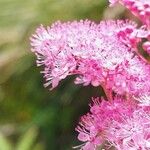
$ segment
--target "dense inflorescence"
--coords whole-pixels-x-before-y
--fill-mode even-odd
[[[51,89],[55,88],[61,80],[71,75],[76,75],[75,84],[82,84],[85,86],[91,84],[94,86],[102,86],[108,100],[97,98],[93,100],[94,104],[90,105],[90,112],[82,117],[80,122],[76,129],[79,132],[78,139],[84,143],[80,146],[81,150],[96,150],[103,145],[107,150],[112,148],[112,147],[118,150],[150,150],[150,62],[139,53],[139,49],[143,49],[150,55],[150,0],[109,0],[112,5],[119,3],[127,7],[135,16],[139,17],[143,24],[142,26],[138,27],[138,25],[132,21],[112,20],[102,21],[98,24],[88,20],[75,21],[66,23],[56,22],[50,27],[45,28],[41,26],[37,29],[35,34],[31,38],[32,51],[37,55],[37,65],[44,67],[43,73],[46,81],[45,86],[51,85]]]
[[[32,50],[37,56],[37,65],[44,65],[44,70],[43,72],[46,79],[46,86],[52,84],[52,88],[56,87],[61,80],[65,78],[69,75],[78,75],[75,81],[76,84],[80,84],[87,85],[91,83],[94,86],[105,85],[107,89],[111,89],[120,94],[130,93],[137,95],[150,90],[150,88],[145,85],[148,80],[150,76],[150,67],[146,63],[141,60],[139,56],[134,53],[134,47],[132,47],[123,42],[121,32],[124,30],[130,32],[127,30],[136,30],[136,24],[133,22],[117,20],[119,21],[103,21],[98,24],[86,20],[86,21],[62,23],[58,22],[54,24],[46,29],[42,26],[38,28],[35,35],[31,39]]]
[[[93,99],[94,104],[91,105],[90,112],[82,117],[79,126],[75,129],[79,132],[78,139],[84,143],[81,147],[82,150],[96,150],[99,146],[103,144],[106,149],[110,149],[114,147],[118,150],[146,150],[150,149],[150,116],[149,111],[150,107],[141,107],[135,102],[131,101],[127,101],[124,99],[120,97],[115,97],[113,101],[109,101],[98,99],[100,98]]]

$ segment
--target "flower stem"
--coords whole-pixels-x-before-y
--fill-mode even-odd
[[[112,90],[107,88],[105,84],[103,84],[101,85],[108,100],[111,101],[113,100]]]

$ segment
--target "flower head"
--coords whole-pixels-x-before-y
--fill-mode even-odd
[[[98,24],[87,20],[83,21],[76,22],[78,21],[63,23],[58,22],[54,24],[46,29],[42,26],[36,30],[36,34],[32,36],[31,40],[32,50],[37,56],[37,65],[44,65],[44,77],[46,80],[45,86],[52,85],[52,88],[55,88],[61,80],[66,78],[69,75],[78,75],[75,81],[76,84],[80,84],[87,85],[91,83],[94,86],[98,86],[102,84],[108,88],[112,88],[116,92],[120,94],[124,94],[130,92],[137,95],[145,85],[145,81],[149,78],[150,74],[150,69],[139,57],[134,54],[135,47],[130,44],[134,42],[128,42],[124,38],[131,34],[136,29],[136,25],[134,22],[117,20],[118,21],[103,21]],[[150,90],[150,86],[147,86],[147,91]]]
[[[81,121],[79,125],[76,129],[79,133],[78,138],[80,141],[84,142],[84,145],[82,145],[81,149],[86,150],[94,150],[102,144],[107,143],[105,146],[108,149],[113,146],[114,147],[118,150],[139,150],[137,149],[146,150],[150,148],[150,117],[149,112],[150,110],[143,107],[138,106],[136,102],[123,100],[122,98],[117,97],[112,101],[111,102],[107,101],[98,99],[94,99],[94,105],[91,105],[90,113],[89,113],[81,118]],[[93,148],[88,148],[91,147]]]

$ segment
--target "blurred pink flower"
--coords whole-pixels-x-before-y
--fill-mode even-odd
[[[109,0],[110,4],[113,5],[117,3],[118,2],[120,3],[129,9],[133,14],[141,19],[141,21],[149,27],[150,27],[150,0]]]
[[[150,55],[150,0],[109,0],[111,6],[117,3],[119,3],[123,5],[129,9],[133,14],[141,19],[144,25],[139,28],[141,29],[137,29],[130,27],[126,27],[122,30],[120,30],[118,34],[122,40],[123,41],[127,44],[132,45],[136,50],[137,52],[137,47],[140,42],[141,42],[143,38],[144,40],[147,39],[145,43],[143,45],[144,50],[146,50]]]

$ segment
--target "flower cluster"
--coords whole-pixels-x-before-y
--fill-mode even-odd
[[[107,89],[112,89],[116,92],[120,94],[130,93],[136,95],[140,94],[144,91],[150,91],[150,87],[145,85],[150,77],[150,67],[141,60],[139,56],[134,54],[134,47],[131,47],[124,42],[123,41],[120,34],[126,27],[126,30],[132,29],[136,29],[136,24],[133,22],[117,20],[118,21],[103,21],[98,24],[86,20],[86,21],[62,23],[58,22],[54,24],[46,29],[42,26],[36,30],[36,34],[32,36],[31,40],[32,50],[37,56],[37,65],[44,65],[44,70],[43,72],[46,79],[46,86],[52,84],[52,88],[56,87],[61,80],[65,78],[69,75],[78,75],[75,81],[76,84],[82,83],[83,85],[87,85],[91,83],[94,86],[105,85]]]
[[[37,55],[37,65],[45,67],[42,72],[46,81],[45,86],[51,85],[52,89],[56,87],[63,78],[64,80],[67,76],[76,75],[75,84],[82,84],[85,86],[91,84],[94,86],[102,86],[108,99],[107,100],[96,98],[98,99],[93,99],[94,103],[90,108],[90,113],[82,117],[80,122],[76,129],[79,132],[78,139],[84,143],[79,147],[83,150],[96,150],[102,145],[104,145],[106,149],[113,147],[118,150],[150,150],[150,62],[139,53],[139,49],[144,49],[150,55],[150,0],[109,0],[112,5],[119,3],[125,6],[135,15],[141,19],[143,24],[140,28],[133,21],[125,20],[112,20],[102,21],[97,24],[91,21],[87,20],[76,21],[64,23],[58,22],[54,23],[51,27],[44,28],[42,25],[37,29],[35,34],[31,38],[32,51]]]
[[[118,150],[146,150],[150,149],[150,114],[148,113],[150,108],[139,107],[135,102],[123,100],[122,98],[117,97],[112,101],[100,100],[99,98],[93,99],[94,103],[91,107],[90,109],[90,113],[82,117],[79,126],[75,129],[79,132],[78,139],[84,143],[81,147],[82,150],[96,150],[102,143],[107,150],[110,148],[114,147]]]

